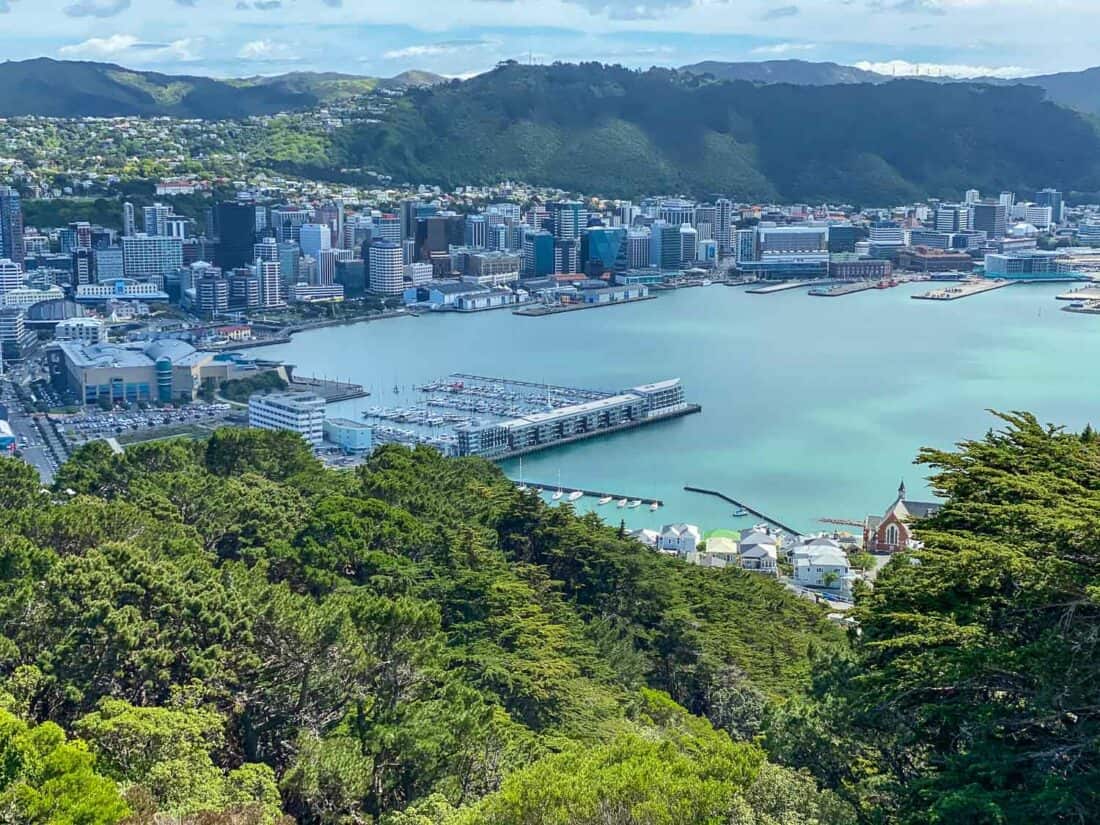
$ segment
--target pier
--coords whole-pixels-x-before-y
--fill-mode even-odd
[[[963,282],[956,286],[946,287],[911,296],[912,298],[921,300],[952,301],[1010,286],[1017,282],[1009,280],[998,280],[974,279]]]
[[[308,391],[323,398],[327,403],[331,403],[365,397],[369,395],[362,385],[336,381],[307,376],[292,375],[288,379],[288,389],[292,391]]]
[[[524,484],[529,488],[543,492],[551,493],[560,491],[566,495],[577,492],[582,493],[584,497],[599,499],[610,497],[612,500],[607,506],[623,500],[632,501],[641,501],[643,506],[647,508],[655,503],[660,507],[664,507],[664,502],[659,499],[640,496],[590,490],[562,485],[531,482],[515,482],[519,484]]]
[[[808,294],[812,296],[827,297],[838,297],[879,288],[879,282],[869,282],[859,282],[839,284],[829,287],[817,287],[810,289]]]
[[[814,280],[812,281],[785,281],[746,290],[746,294],[766,295],[788,290],[804,288],[831,283],[831,281]]]
[[[742,509],[766,523],[777,528],[790,535],[795,537],[802,535],[802,531],[789,526],[778,520],[758,510],[743,502],[737,500],[717,491],[689,486],[685,486],[684,491],[718,498],[738,508]]]
[[[1093,301],[1100,300],[1100,285],[1094,286],[1086,286],[1057,295],[1056,299],[1062,301]]]
[[[656,295],[646,295],[633,298],[603,302],[582,302],[551,305],[542,304],[513,310],[512,315],[530,317],[540,317],[578,311],[631,304],[656,299]]]

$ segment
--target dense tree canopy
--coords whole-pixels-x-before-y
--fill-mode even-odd
[[[1027,415],[1010,415],[1003,430],[949,452],[923,453],[945,506],[916,529],[924,546],[895,557],[857,602],[858,631],[846,640],[816,607],[755,574],[698,568],[652,552],[598,521],[519,491],[489,462],[446,459],[429,449],[379,448],[358,471],[326,471],[294,435],[221,430],[205,442],[158,442],[117,455],[95,443],[77,453],[48,491],[22,465],[0,458],[0,489],[8,525],[0,544],[0,823],[79,825],[251,825],[850,825],[1089,823],[1098,819],[1100,583],[1100,439],[1042,426]]]

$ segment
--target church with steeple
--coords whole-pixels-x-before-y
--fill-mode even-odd
[[[864,547],[867,552],[881,554],[890,554],[912,548],[914,540],[910,529],[914,521],[934,515],[941,507],[939,503],[915,501],[907,498],[905,483],[901,481],[896,499],[882,516],[870,515],[866,518],[864,525]]]

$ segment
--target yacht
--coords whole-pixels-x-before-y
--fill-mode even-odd
[[[604,506],[608,504],[613,500],[613,496],[605,496],[600,498],[598,502],[599,506]]]
[[[632,500],[627,504],[627,508],[634,509],[640,507],[642,503],[641,500]]]
[[[624,498],[624,499],[619,500],[617,503],[617,507],[621,509],[626,507],[628,503],[628,500]]]
[[[573,502],[578,500],[584,496],[584,493],[581,491],[572,491],[568,496],[568,501]]]
[[[559,489],[554,492],[552,496],[551,495],[552,500],[557,501],[561,500],[564,496],[564,492]]]
[[[521,493],[526,493],[529,489],[524,480],[523,467],[523,462],[522,457],[519,460],[519,475],[520,477],[518,489]]]
[[[732,514],[734,518],[744,518],[749,515],[747,511],[743,508],[738,508]]]
[[[660,506],[658,502],[655,501],[651,503],[650,508],[649,508],[651,512],[656,512],[659,508]]]

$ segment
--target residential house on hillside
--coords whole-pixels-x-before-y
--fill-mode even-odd
[[[684,523],[666,525],[662,528],[658,544],[659,549],[674,552],[682,556],[695,552],[702,541],[701,531],[697,526]]]

